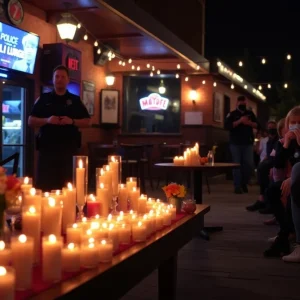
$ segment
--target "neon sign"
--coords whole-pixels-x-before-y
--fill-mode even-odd
[[[144,110],[165,110],[168,108],[169,100],[168,98],[162,97],[159,94],[155,93],[151,93],[149,96],[142,98],[139,100],[141,109]]]

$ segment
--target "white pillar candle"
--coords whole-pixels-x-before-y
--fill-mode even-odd
[[[160,213],[159,210],[156,214],[155,222],[155,226],[156,230],[159,230],[163,228],[163,217]]]
[[[42,248],[42,273],[43,281],[48,282],[57,282],[61,280],[62,268],[62,247],[63,245],[61,236],[56,237],[53,233],[48,236],[43,237]]]
[[[99,188],[97,190],[98,198],[101,204],[101,214],[103,217],[107,217],[109,213],[110,207],[109,193],[108,188],[101,183]]]
[[[42,197],[42,191],[40,190],[36,190],[35,188],[31,188],[31,189],[23,194],[22,202],[22,206],[33,206],[37,207],[40,212]]]
[[[150,236],[153,230],[152,227],[152,222],[150,218],[151,217],[147,217],[149,216],[145,214],[143,217],[142,221],[144,224],[146,228],[146,235],[147,237]]]
[[[97,247],[95,243],[86,243],[82,245],[81,250],[81,254],[80,258],[81,266],[87,268],[92,268],[96,267],[99,261],[99,247]]]
[[[119,238],[119,243],[122,244],[129,244],[131,240],[131,225],[123,223],[119,225],[119,232],[118,230]]]
[[[101,182],[104,186],[107,185],[107,177],[103,168],[101,168],[100,171],[100,175],[98,177],[97,183],[97,187],[101,187],[100,186]],[[98,188],[97,188],[96,193],[96,197],[99,197],[98,192]]]
[[[113,225],[115,224],[110,224],[108,230],[108,238],[112,240],[114,252],[115,251],[119,248],[119,237],[118,228]]]
[[[76,189],[72,187],[74,186],[70,183],[69,182],[66,189],[65,187],[63,191],[65,196],[63,199],[62,218],[62,227],[63,233],[66,233],[67,228],[68,224],[71,224],[75,222],[76,218]]]
[[[68,225],[67,230],[67,243],[81,244],[82,227],[81,227],[77,224],[75,223],[71,225]]]
[[[15,298],[15,287],[16,281],[15,272],[13,268],[5,266],[0,266],[0,299],[3,300],[14,300]]]
[[[21,182],[21,191],[24,193],[28,192],[32,187],[32,179],[28,177],[26,177],[23,180],[22,184]]]
[[[130,177],[126,179],[126,186],[128,190],[129,191],[130,191],[135,187],[137,187],[137,178],[133,177]]]
[[[105,165],[105,169],[107,180],[107,184],[106,186],[108,190],[109,206],[111,206],[112,202],[113,195],[112,180],[112,172],[110,168],[111,167],[107,165],[106,167]]]
[[[40,257],[40,248],[41,226],[41,218],[40,207],[34,206],[25,207],[22,208],[22,233],[33,238],[34,242],[34,262],[38,264]]]
[[[132,190],[129,190],[129,196],[130,204],[130,208],[135,211],[138,211],[138,199],[140,196],[140,189],[136,187],[133,187]]]
[[[84,206],[85,204],[85,168],[83,168],[83,162],[80,158],[78,165],[78,166],[76,169],[76,188],[77,200],[77,204],[80,206]]]
[[[178,159],[178,165],[183,166],[184,166],[184,157],[182,156],[181,155]]]
[[[10,264],[12,260],[12,251],[10,247],[3,241],[0,241],[0,266],[6,266],[10,265]]]
[[[93,231],[90,229],[87,230],[82,232],[81,239],[81,243],[86,243],[90,238],[94,238]]]
[[[142,194],[138,199],[138,213],[141,214],[145,214],[147,211],[147,195]]]
[[[134,223],[132,226],[132,237],[133,241],[138,242],[142,242],[146,240],[147,231],[146,228],[145,224],[142,223],[144,222],[139,221],[138,223]]]
[[[61,236],[61,229],[62,209],[62,208],[59,202],[58,204],[55,199],[50,197],[49,199],[48,197],[48,205],[44,207],[44,216],[43,214],[44,222],[44,235],[48,235],[53,234],[57,236]]]
[[[128,190],[125,184],[120,184],[119,187],[118,205],[119,212],[120,211],[127,212],[128,208]]]
[[[66,272],[76,272],[80,270],[80,249],[77,245],[73,243],[69,243],[66,247],[63,248],[62,253],[62,270]]]
[[[16,274],[16,290],[26,290],[31,288],[32,282],[32,275],[34,246],[34,242],[32,238],[22,234],[16,237],[12,237],[11,243],[13,267],[14,267]]]
[[[98,248],[99,260],[101,263],[105,263],[110,262],[112,261],[113,253],[113,245],[112,241],[111,241],[107,239],[103,239],[99,244]]]
[[[177,156],[176,155],[173,159],[173,162],[175,166],[177,166],[179,161],[179,157]]]
[[[166,226],[170,226],[171,224],[172,218],[172,214],[169,210],[165,210],[163,213],[163,225]]]
[[[112,172],[112,187],[113,195],[116,196],[118,195],[118,188],[120,179],[119,176],[119,162],[113,155],[111,158],[111,162],[109,162],[109,165]]]

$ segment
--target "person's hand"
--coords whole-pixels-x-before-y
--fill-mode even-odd
[[[289,131],[285,134],[284,139],[284,148],[288,148],[290,144],[291,140],[296,139],[296,135],[293,131]]]
[[[300,145],[300,129],[295,129],[293,132],[296,138],[298,145]]]
[[[248,125],[250,121],[248,116],[244,116],[240,118],[241,123],[245,125]]]
[[[291,178],[287,178],[289,179],[284,180],[281,186],[281,192],[282,198],[287,198],[289,196],[291,188]]]
[[[47,119],[47,124],[58,125],[60,124],[60,120],[58,116],[52,116]]]
[[[63,125],[71,125],[73,124],[73,120],[70,118],[66,116],[62,116],[61,118],[60,116],[60,124]]]

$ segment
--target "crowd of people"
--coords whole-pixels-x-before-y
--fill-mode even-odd
[[[300,262],[300,105],[291,109],[285,118],[277,122],[271,120],[267,124],[267,130],[262,130],[256,119],[255,115],[245,107],[246,99],[241,95],[237,101],[237,109],[229,114],[226,119],[226,126],[230,132],[230,145],[233,161],[240,164],[241,168],[234,171],[234,191],[239,194],[248,192],[247,184],[250,178],[249,172],[254,169],[252,164],[257,159],[257,178],[260,189],[257,201],[245,208],[251,212],[258,211],[263,214],[273,214],[272,218],[263,222],[267,225],[275,224],[279,225],[279,233],[274,237],[268,239],[270,245],[264,252],[264,257],[282,257],[283,261],[288,262]],[[256,144],[253,148],[255,132],[256,130],[258,139]],[[252,152],[250,156],[250,149]]]

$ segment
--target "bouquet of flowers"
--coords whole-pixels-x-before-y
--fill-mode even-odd
[[[186,190],[184,186],[174,183],[170,183],[169,185],[165,186],[162,188],[165,193],[166,197],[169,198],[173,197],[178,198],[184,198],[186,194]]]
[[[19,180],[17,179],[15,175],[8,175],[7,176],[6,171],[7,170],[2,167],[0,167],[0,229],[2,229],[4,222],[3,223],[4,213],[7,207],[9,207],[15,203],[15,200],[19,193],[21,189],[21,184]]]

